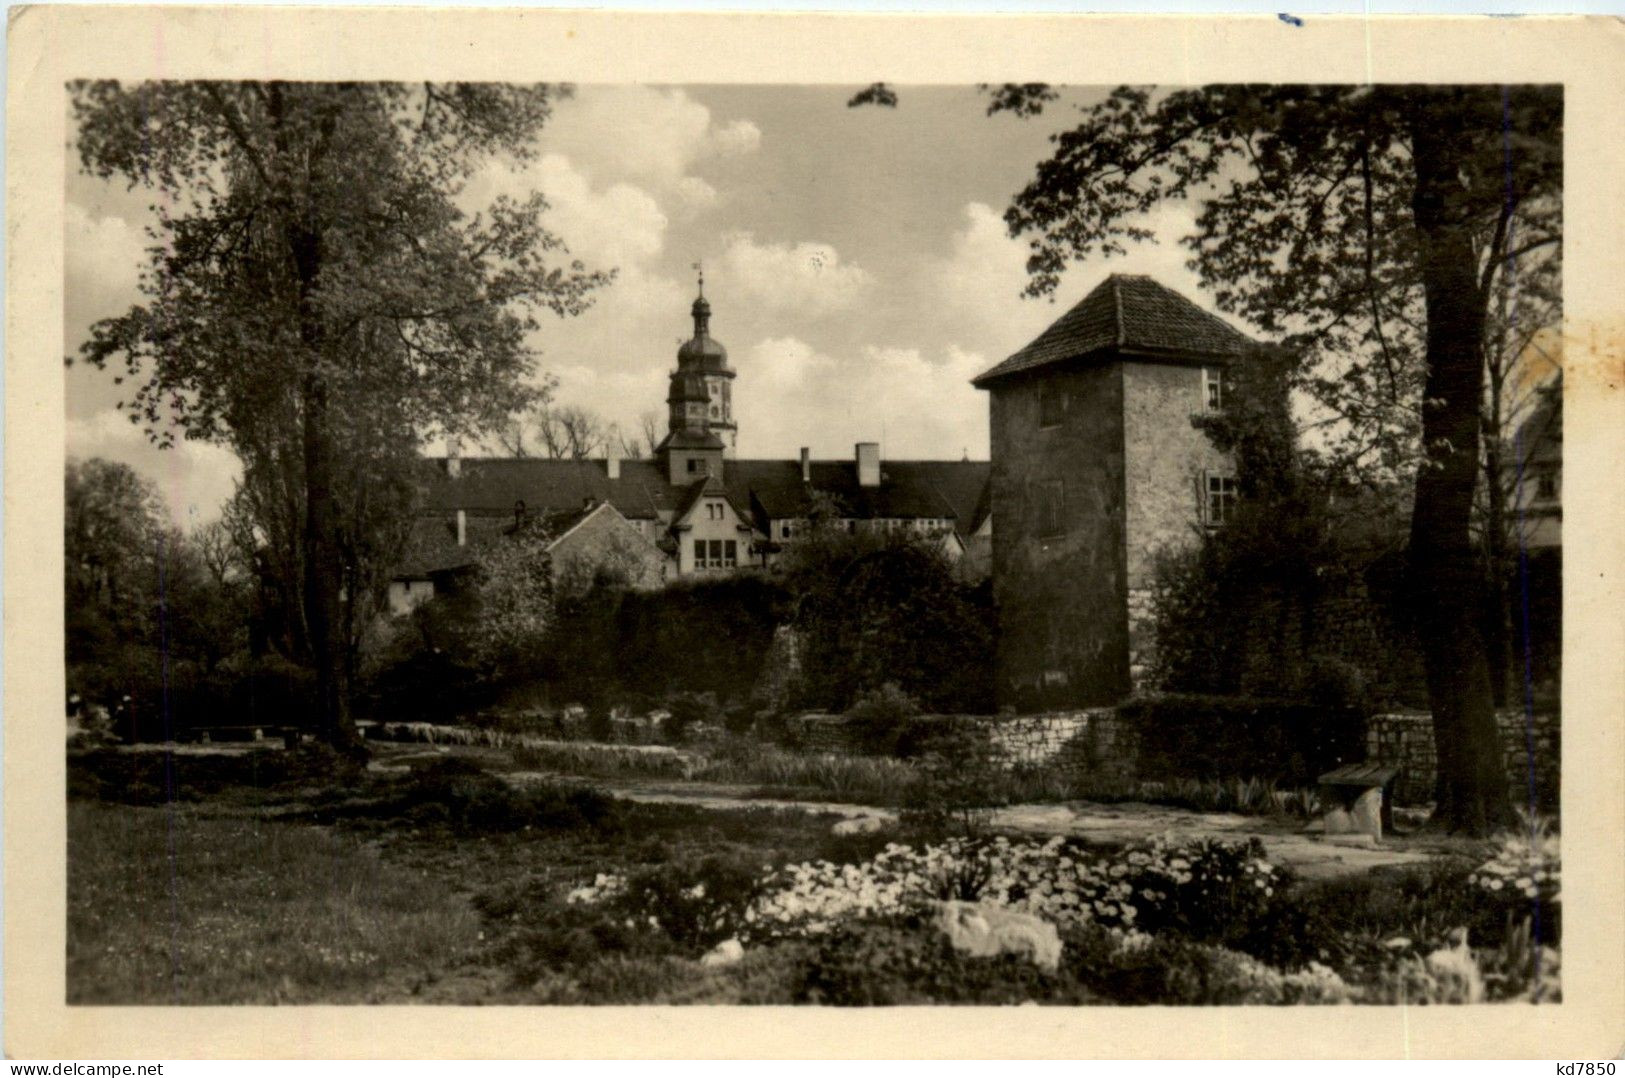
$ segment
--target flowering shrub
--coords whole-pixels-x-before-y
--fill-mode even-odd
[[[922,918],[906,916],[849,922],[820,937],[803,965],[793,991],[796,1002],[843,1006],[891,1006],[932,1003],[995,1005],[1034,1001],[1075,1004],[1095,1001],[1093,995],[1064,973],[1044,971],[1022,956],[972,957],[957,953],[945,937],[931,930]]]
[[[763,885],[755,868],[725,857],[715,856],[696,861],[681,861],[644,870],[626,880],[616,903],[633,921],[659,927],[681,946],[702,949],[733,936],[758,897]]]
[[[721,916],[732,910],[738,918],[730,927],[716,921],[705,930],[709,936],[757,939],[818,936],[851,919],[901,916],[935,898],[988,901],[1042,917],[1062,928],[1090,925],[1116,929],[1172,930],[1197,939],[1227,939],[1261,911],[1283,883],[1282,872],[1265,860],[1259,843],[1179,842],[1165,837],[1115,853],[1094,850],[1071,838],[1055,837],[1044,843],[1016,842],[1001,836],[987,841],[956,839],[918,849],[894,843],[866,863],[841,865],[817,861],[785,866],[762,878],[749,903],[736,901],[714,911]],[[628,881],[603,875],[566,896],[571,903],[618,902],[636,917],[646,912],[660,920],[683,908],[684,894],[662,887],[654,900],[628,902]],[[734,880],[729,893],[738,896],[749,890]]]
[[[1488,897],[1501,902],[1555,904],[1561,903],[1561,861],[1560,838],[1546,823],[1537,819],[1526,819],[1527,826],[1501,836],[1494,857],[1479,866],[1469,877],[1469,884],[1481,890]]]

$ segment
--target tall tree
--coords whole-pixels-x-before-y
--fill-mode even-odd
[[[97,658],[97,653],[116,642],[145,642],[152,616],[156,586],[151,568],[155,550],[163,537],[164,508],[155,487],[127,465],[100,458],[67,461],[65,480],[64,560],[67,627],[67,658],[70,663]]]
[[[157,193],[158,218],[140,306],[97,324],[81,356],[100,367],[121,358],[136,387],[123,404],[160,446],[180,435],[228,443],[251,469],[264,466],[263,496],[280,500],[280,556],[299,577],[297,601],[304,644],[316,669],[320,729],[335,741],[353,741],[344,682],[355,591],[345,587],[357,551],[344,471],[388,432],[411,438],[488,430],[527,403],[534,358],[526,343],[540,310],[576,314],[605,276],[566,259],[561,241],[540,224],[546,200],[502,197],[474,215],[459,205],[471,176],[494,153],[525,160],[560,91],[548,87],[459,84],[224,82],[77,83],[72,90],[81,165],[99,178],[119,177]],[[364,476],[348,492],[372,488]]]
[[[544,401],[512,417],[498,432],[498,442],[511,456],[522,458],[540,456],[546,459],[585,460],[608,449],[614,433],[598,415],[578,406],[555,406]]]
[[[1320,442],[1354,465],[1415,476],[1408,556],[1413,613],[1423,648],[1438,759],[1437,821],[1453,829],[1483,831],[1510,818],[1482,621],[1483,574],[1472,544],[1473,505],[1480,469],[1486,330],[1501,276],[1538,252],[1555,255],[1561,237],[1562,95],[1558,86],[1221,86],[1166,92],[1124,86],[1082,110],[1082,122],[1053,136],[1055,149],[1005,215],[1012,234],[1031,236],[1029,294],[1048,294],[1069,261],[1116,254],[1152,236],[1145,215],[1165,200],[1194,198],[1203,204],[1188,244],[1194,266],[1223,309],[1245,316],[1303,357],[1297,383],[1331,413]],[[992,89],[989,111],[1037,116],[1058,99],[1049,87],[1008,85]],[[873,87],[859,98],[889,104]]]

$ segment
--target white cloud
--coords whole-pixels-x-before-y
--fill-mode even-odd
[[[65,204],[64,235],[64,311],[68,347],[76,348],[90,322],[123,312],[139,298],[137,290],[149,240],[142,228],[117,215],[98,216],[70,201]]]
[[[186,528],[218,518],[225,501],[230,497],[242,469],[235,455],[219,445],[194,441],[178,441],[173,448],[160,450],[149,443],[140,425],[130,423],[122,413],[109,410],[84,418],[69,420],[66,426],[66,455],[79,458],[101,457],[129,465],[156,484],[175,522]]]
[[[819,458],[844,459],[857,441],[880,441],[883,455],[895,459],[956,459],[964,452],[984,459],[987,451],[987,403],[984,395],[970,387],[968,380],[987,365],[984,356],[951,346],[931,355],[914,348],[868,346],[852,357],[836,358],[823,353],[795,336],[763,339],[748,350],[741,365],[742,373],[735,390],[742,456],[791,456],[799,445],[807,445]]]
[[[1000,214],[985,204],[973,201],[962,208],[962,226],[954,233],[949,256],[928,263],[909,302],[919,310],[932,312],[933,323],[925,328],[943,340],[963,342],[972,348],[1001,358],[1026,344],[1059,315],[1053,305],[1021,298],[1027,279],[1025,242],[1010,238]]]
[[[849,307],[872,285],[871,275],[859,265],[843,262],[834,246],[814,241],[758,244],[750,232],[738,232],[728,236],[721,269],[729,292],[760,308],[815,318]]]
[[[762,133],[750,120],[734,120],[718,128],[709,109],[681,90],[629,85],[580,88],[575,99],[562,103],[542,135],[542,144],[548,151],[562,153],[599,179],[633,179],[660,191],[681,181],[696,164],[711,158],[734,157],[757,151]]]
[[[735,157],[757,152],[761,143],[761,131],[752,121],[742,119],[733,121],[724,127],[714,130],[710,136],[710,144],[714,153],[720,157]]]

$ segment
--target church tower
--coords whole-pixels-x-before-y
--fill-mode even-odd
[[[736,373],[728,366],[726,349],[709,335],[710,304],[703,295],[703,273],[699,279],[699,293],[691,308],[694,325],[694,336],[679,347],[677,368],[671,373],[668,397],[668,434],[656,451],[664,456],[673,483],[691,482],[697,475],[722,475],[722,460],[735,457],[738,430],[732,414],[731,385]]]
[[[671,377],[671,390],[668,396],[670,434],[682,430],[692,434],[713,433],[722,442],[725,458],[734,458],[737,444],[737,426],[733,417],[731,384],[737,373],[729,367],[725,347],[709,335],[710,304],[703,295],[703,273],[699,279],[699,293],[691,308],[694,325],[693,337],[681,345],[678,351],[678,365]]]

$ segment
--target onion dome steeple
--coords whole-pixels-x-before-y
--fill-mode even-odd
[[[726,349],[709,335],[710,305],[703,292],[703,272],[699,273],[698,294],[691,307],[694,329],[693,337],[681,343],[677,356],[677,368],[672,372],[668,397],[669,434],[664,446],[681,431],[691,436],[716,436],[726,457],[732,457],[737,440],[737,427],[732,414],[731,387],[736,372],[729,368]]]
[[[728,367],[726,350],[722,344],[709,336],[710,305],[703,292],[703,273],[701,271],[698,284],[699,292],[691,308],[694,325],[694,335],[690,340],[682,344],[678,352],[679,369],[691,368],[732,378],[732,373]]]

